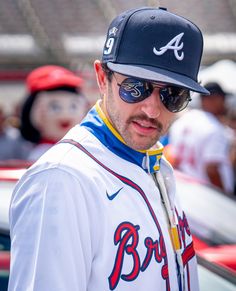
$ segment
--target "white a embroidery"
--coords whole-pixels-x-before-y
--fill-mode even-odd
[[[183,38],[184,33],[181,33],[179,34],[169,41],[166,45],[162,47],[158,50],[154,47],[153,50],[154,54],[159,56],[164,54],[167,50],[174,50],[174,54],[177,60],[183,60],[184,56],[184,52],[183,51],[179,54],[178,50],[179,51],[183,48],[184,44],[183,42],[180,43],[182,36]]]

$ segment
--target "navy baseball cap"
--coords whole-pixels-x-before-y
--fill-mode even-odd
[[[190,90],[204,94],[210,94],[205,88],[198,83],[197,78],[201,60],[203,48],[203,38],[200,29],[194,24],[188,20],[182,17],[169,12],[165,8],[143,7],[136,9],[128,10],[116,17],[111,23],[108,30],[103,52],[102,62],[107,64],[109,69],[124,75],[170,84],[186,88]]]

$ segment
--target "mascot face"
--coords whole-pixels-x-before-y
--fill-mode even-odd
[[[35,101],[31,110],[30,114],[30,118],[33,125],[40,132],[42,139],[47,141],[56,142],[62,138],[66,134],[69,129],[80,122],[86,113],[88,109],[88,105],[86,100],[81,96],[77,94],[65,91],[56,91],[48,92],[40,92]]]

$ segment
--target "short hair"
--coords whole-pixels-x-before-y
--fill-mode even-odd
[[[112,78],[113,71],[111,71],[108,67],[106,63],[102,63],[101,66],[102,64],[102,68],[106,75],[109,82],[111,82]]]
[[[208,96],[215,95],[219,95],[225,97],[226,93],[222,88],[217,82],[210,82],[204,85],[204,86],[210,93],[210,95],[204,95],[201,96],[207,98]]]

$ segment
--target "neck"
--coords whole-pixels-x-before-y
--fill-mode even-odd
[[[163,146],[158,142],[152,149],[140,151],[135,150],[127,146],[125,142],[121,136],[113,126],[100,106],[101,102],[99,101],[90,111],[86,118],[85,118],[81,124],[81,126],[85,126],[89,131],[97,137],[100,141],[102,143],[114,153],[123,158],[142,167],[146,171],[150,173],[157,171],[160,166],[161,155],[162,157]]]

